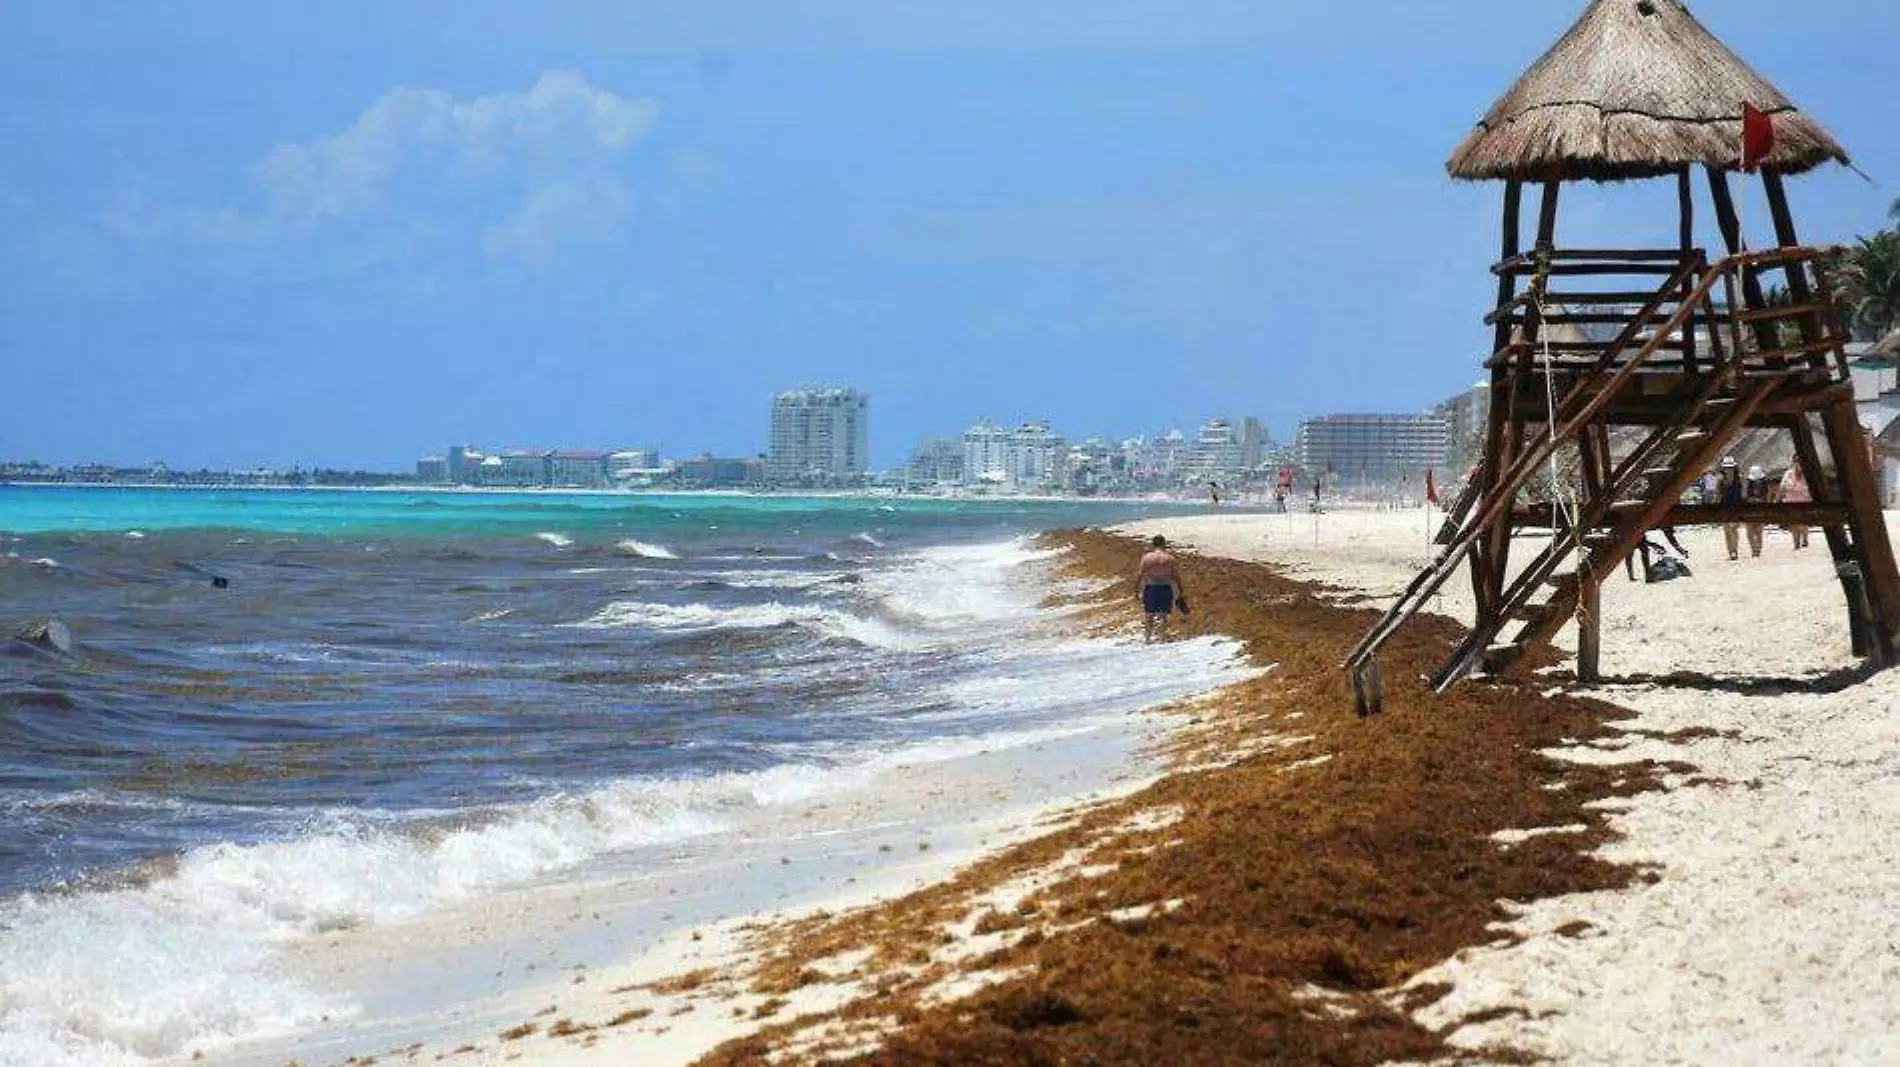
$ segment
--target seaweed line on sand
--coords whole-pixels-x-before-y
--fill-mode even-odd
[[[1397,1061],[1528,1062],[1521,1050],[1452,1048],[1446,1038],[1470,1019],[1433,1030],[1411,1015],[1446,991],[1407,980],[1467,948],[1499,943],[1512,906],[1569,893],[1617,889],[1656,874],[1594,855],[1612,836],[1601,801],[1657,789],[1683,766],[1644,761],[1573,764],[1544,754],[1562,743],[1609,741],[1629,714],[1611,705],[1527,686],[1465,685],[1436,696],[1421,681],[1463,633],[1450,619],[1420,618],[1385,653],[1391,713],[1366,723],[1355,719],[1340,659],[1376,616],[1260,565],[1187,556],[1183,575],[1194,596],[1196,629],[1240,638],[1265,672],[1189,709],[1192,718],[1163,745],[1168,773],[1138,793],[1076,811],[1045,834],[977,861],[947,881],[871,907],[752,929],[742,963],[690,976],[690,996],[757,1004],[761,1028],[711,1050],[701,1067],[835,1063],[863,1065],[1380,1064]],[[1099,631],[1129,627],[1127,576],[1139,547],[1129,539],[1088,531],[1049,536],[1069,576],[1100,589],[1078,623]]]

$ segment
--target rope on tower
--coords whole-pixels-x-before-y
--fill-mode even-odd
[[[1551,446],[1548,462],[1548,480],[1554,508],[1562,515],[1573,541],[1573,548],[1580,566],[1587,563],[1580,520],[1580,506],[1560,476],[1558,463],[1557,408],[1554,383],[1553,354],[1548,331],[1543,328],[1546,316],[1543,297],[1548,285],[1550,258],[1541,247],[1536,256],[1537,267],[1529,291],[1539,322],[1539,342],[1542,347],[1542,368],[1547,404],[1547,432]],[[1580,624],[1588,625],[1587,606],[1584,597],[1578,596],[1577,613]],[[1553,530],[1553,537],[1562,536]]]

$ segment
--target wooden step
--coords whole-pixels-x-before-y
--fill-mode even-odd
[[[1527,650],[1528,646],[1522,641],[1489,645],[1481,658],[1485,669],[1489,673],[1498,673],[1507,669],[1519,660]]]
[[[1735,317],[1742,322],[1753,322],[1784,319],[1819,313],[1833,313],[1835,309],[1832,304],[1818,303],[1777,305],[1761,308],[1743,310]]]
[[[1513,620],[1529,623],[1534,625],[1546,621],[1552,614],[1557,606],[1554,602],[1538,603],[1523,603],[1515,606],[1507,613],[1507,617]]]

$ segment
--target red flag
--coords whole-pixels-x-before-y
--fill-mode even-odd
[[[1425,497],[1428,503],[1435,507],[1441,505],[1435,484],[1434,471],[1429,466],[1425,476]]]
[[[1741,167],[1743,171],[1752,173],[1773,151],[1776,141],[1772,118],[1746,101],[1743,106],[1741,156]]]

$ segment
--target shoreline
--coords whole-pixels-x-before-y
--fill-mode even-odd
[[[1184,644],[1106,687],[1091,684],[1088,663],[1115,663],[1127,646],[1092,640],[1076,643],[1076,588],[1040,550],[1023,553],[1035,617],[1030,645],[1050,637],[1081,654],[1079,671],[1033,700],[1071,700],[1065,715],[877,753],[872,776],[855,775],[852,764],[823,779],[761,777],[753,801],[709,812],[725,826],[718,832],[611,852],[528,883],[448,902],[411,919],[344,925],[296,938],[277,954],[273,973],[351,1012],[310,1013],[294,1031],[223,1044],[209,1035],[166,1062],[276,1067],[293,1060],[311,1066],[387,1057],[422,1040],[430,1057],[464,1047],[517,1053],[533,1044],[499,1036],[527,1025],[549,1028],[539,1009],[558,1002],[571,1027],[596,1026],[636,1009],[607,994],[704,961],[707,951],[734,941],[739,930],[819,909],[844,910],[926,887],[1006,843],[1037,835],[1055,812],[1117,796],[1152,779],[1159,767],[1145,754],[1165,726],[1165,701],[1246,675],[1232,643],[1209,640]],[[703,1012],[692,1019],[620,1025],[639,1040],[642,1063],[686,1063],[736,1032]],[[970,677],[957,700],[976,708],[993,699],[1010,708],[1028,699],[1009,678]]]
[[[202,492],[339,493],[404,493],[434,495],[574,496],[578,497],[639,498],[700,497],[754,499],[920,501],[1129,505],[1138,504],[1205,506],[1205,501],[1194,495],[1102,495],[927,493],[885,489],[841,490],[667,489],[643,488],[527,487],[439,485],[319,486],[278,483],[202,485],[166,483],[29,482],[0,480],[0,489],[124,490]],[[1257,513],[1263,505],[1224,504],[1222,511]]]
[[[938,884],[997,848],[1036,836],[1062,811],[1109,800],[1147,784],[1156,772],[1137,757],[1163,726],[1154,718],[1117,727],[946,762],[895,767],[886,780],[808,807],[788,809],[730,841],[704,840],[619,854],[569,879],[520,886],[401,923],[306,939],[283,963],[289,972],[322,987],[347,988],[367,1005],[362,1014],[306,1031],[245,1041],[176,1060],[222,1067],[277,1067],[293,1060],[313,1067],[405,1056],[421,1041],[420,1060],[466,1048],[464,1063],[516,1052],[561,1063],[558,1038],[610,1031],[631,1044],[644,1065],[687,1064],[736,1035],[770,997],[735,995],[726,1011],[678,1010],[690,1003],[653,986],[703,968],[733,966],[743,958],[745,941],[758,930],[809,915],[866,907]],[[979,805],[955,800],[969,794],[985,797]],[[548,1034],[563,1019],[571,1033]]]
[[[566,987],[543,986],[461,1026],[461,1044],[388,1042],[374,1055],[390,1062],[756,1065],[763,1064],[1276,1063],[1386,1064],[1435,1060],[1630,1064],[1876,1058],[1882,1035],[1900,1025],[1900,973],[1881,963],[1880,945],[1899,938],[1900,849],[1869,843],[1865,816],[1900,806],[1900,676],[1844,677],[1824,553],[1731,565],[1713,557],[1718,531],[1690,532],[1701,585],[1606,586],[1606,606],[1630,638],[1605,651],[1624,673],[1586,691],[1553,674],[1522,684],[1468,684],[1434,695],[1419,680],[1461,633],[1455,593],[1405,631],[1388,652],[1389,713],[1360,723],[1336,663],[1424,551],[1416,515],[1365,513],[1328,520],[1316,540],[1284,538],[1251,517],[1149,519],[1119,530],[1055,534],[1066,576],[1097,585],[1076,625],[1123,634],[1135,627],[1118,580],[1143,536],[1160,531],[1181,545],[1195,632],[1241,638],[1262,675],[1141,718],[1158,769],[1061,811],[978,825],[962,843],[771,909],[680,929]],[[1780,644],[1737,675],[1688,675],[1675,660],[1730,654],[1763,619],[1780,619]],[[599,924],[579,919],[568,937],[596,936]]]
[[[835,896],[800,917],[699,928],[620,964],[618,985],[594,980],[537,1008],[525,1002],[476,1044],[385,1047],[403,1062],[567,1064],[692,1062],[710,1067],[758,1063],[1313,1062],[1369,1065],[1455,1054],[1443,1031],[1412,1016],[1444,993],[1405,985],[1456,953],[1491,942],[1513,912],[1499,903],[1629,887],[1646,872],[1588,855],[1616,838],[1598,804],[1661,788],[1676,771],[1650,759],[1579,766],[1543,754],[1561,742],[1610,743],[1622,710],[1534,690],[1471,689],[1436,698],[1400,681],[1393,689],[1432,708],[1363,725],[1355,720],[1335,659],[1371,616],[1258,564],[1188,556],[1183,563],[1196,606],[1193,629],[1245,639],[1260,675],[1178,708],[1177,728],[1153,742],[1162,773],[1018,835],[980,843],[957,869],[940,868],[898,895]],[[1062,534],[1067,575],[1097,582],[1120,577],[1135,543],[1107,533]],[[1125,633],[1134,624],[1118,591],[1096,594],[1083,626]],[[1423,662],[1456,628],[1441,618],[1397,644],[1395,657]]]

